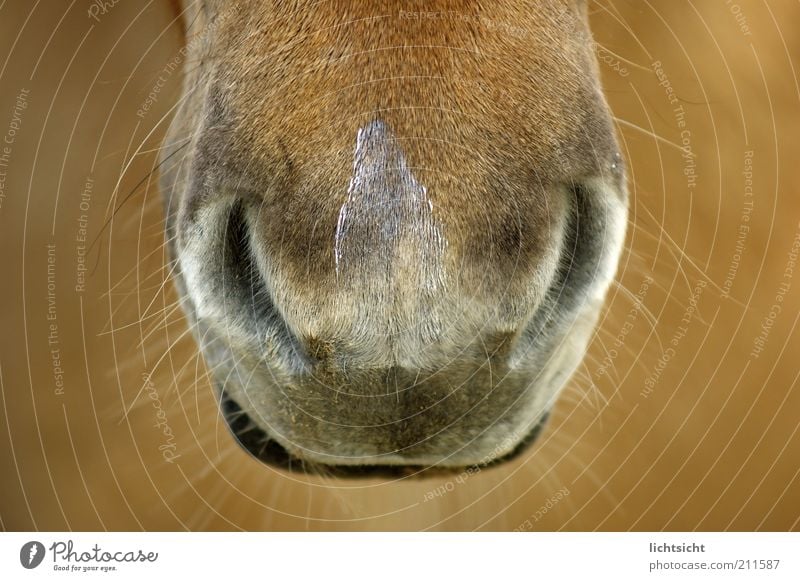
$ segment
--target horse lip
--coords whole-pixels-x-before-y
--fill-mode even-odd
[[[504,464],[520,456],[532,446],[541,434],[550,414],[546,412],[540,420],[524,438],[506,455],[496,458],[485,464],[459,467],[443,467],[420,465],[325,465],[306,462],[294,456],[275,440],[270,438],[263,429],[256,425],[235,401],[221,388],[220,393],[220,407],[231,434],[237,442],[249,455],[265,464],[291,472],[305,474],[321,474],[343,478],[365,478],[374,477],[390,479],[415,478],[424,478],[455,474],[464,471],[477,472]]]

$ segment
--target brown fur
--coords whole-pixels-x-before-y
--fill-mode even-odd
[[[526,2],[500,2],[489,10],[479,2],[445,1],[424,4],[425,14],[399,10],[394,2],[212,3],[186,19],[189,38],[200,37],[191,55],[198,64],[185,79],[186,102],[173,124],[172,143],[193,136],[184,162],[163,178],[181,278],[221,387],[266,433],[298,456],[329,464],[479,464],[504,455],[522,443],[552,404],[554,395],[579,359],[613,269],[626,197],[622,165],[600,87],[583,4],[572,1],[543,1],[534,12]],[[402,165],[431,208],[400,202],[402,180],[380,185],[369,207],[355,197],[354,143],[366,126],[370,149],[389,139],[392,158],[379,163]],[[347,211],[351,249],[340,277],[336,244]],[[388,228],[397,233],[390,240],[376,233]],[[399,171],[392,165],[378,167],[378,173]]]

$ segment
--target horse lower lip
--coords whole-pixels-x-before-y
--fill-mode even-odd
[[[263,463],[293,472],[315,474],[315,473],[347,478],[372,477],[394,478],[415,477],[431,477],[455,473],[466,468],[473,468],[482,470],[502,464],[519,456],[532,446],[538,438],[547,422],[548,414],[545,414],[523,440],[509,453],[482,466],[476,467],[444,467],[417,465],[319,465],[307,462],[293,456],[278,442],[268,437],[264,430],[257,426],[233,399],[232,400],[222,388],[220,398],[220,404],[222,413],[234,438],[245,451]]]
[[[442,471],[423,467],[395,466],[314,466],[294,457],[278,442],[268,437],[264,430],[254,425],[252,421],[236,402],[229,398],[223,389],[221,397],[221,408],[232,434],[241,447],[252,456],[265,464],[293,472],[308,473],[321,473],[341,477],[393,477],[393,478],[441,473]]]

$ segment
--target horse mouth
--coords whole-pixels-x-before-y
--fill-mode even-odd
[[[517,445],[511,452],[485,463],[461,466],[443,466],[418,464],[386,465],[373,464],[353,465],[333,465],[311,462],[295,456],[253,421],[249,416],[223,389],[220,396],[220,406],[222,414],[233,437],[248,454],[263,463],[289,472],[313,475],[323,475],[344,478],[383,478],[388,479],[421,478],[450,475],[465,471],[472,473],[499,466],[517,458],[533,446],[545,428],[549,414],[545,413],[541,419]]]

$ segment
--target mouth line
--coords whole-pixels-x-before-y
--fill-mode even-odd
[[[331,465],[309,462],[296,457],[289,452],[277,441],[269,437],[225,391],[221,388],[220,407],[232,436],[249,455],[265,464],[290,472],[313,475],[324,475],[350,479],[365,478],[384,478],[389,479],[412,478],[426,478],[453,474],[468,470],[485,470],[508,462],[520,456],[532,446],[538,438],[547,422],[549,414],[545,414],[533,428],[517,445],[512,451],[485,464],[445,467],[426,465]]]

